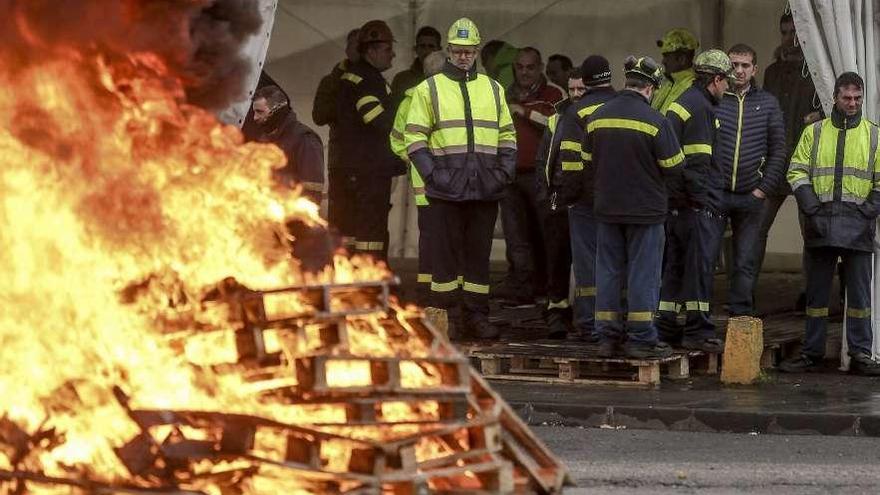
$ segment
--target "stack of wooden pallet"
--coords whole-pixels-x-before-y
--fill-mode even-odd
[[[525,493],[557,494],[570,482],[566,468],[470,366],[467,358],[424,321],[420,311],[390,306],[387,283],[292,287],[260,293],[230,286],[214,295],[217,308],[230,308],[234,326],[168,336],[171,344],[202,370],[210,370],[220,380],[240,380],[243,404],[234,404],[231,411],[137,409],[136,400],[117,387],[113,394],[134,425],[133,434],[113,451],[129,477],[74,470],[69,477],[48,476],[38,470],[19,469],[44,451],[65,444],[63,433],[52,430],[29,431],[5,418],[0,418],[0,452],[15,460],[12,469],[0,469],[0,492],[79,493],[251,494],[266,493],[328,494],[333,493],[409,495],[435,493],[502,494]]]

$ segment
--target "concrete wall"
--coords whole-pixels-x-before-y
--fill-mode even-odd
[[[758,51],[760,65],[767,66],[778,43],[778,19],[787,3],[783,0],[544,0],[529,2],[506,0],[483,2],[448,0],[384,0],[380,1],[336,0],[280,0],[266,69],[290,93],[301,120],[311,125],[311,105],[318,82],[343,56],[344,38],[347,31],[370,19],[382,19],[389,23],[397,38],[395,66],[385,74],[388,79],[411,64],[414,33],[419,26],[430,23],[444,33],[451,22],[462,16],[469,16],[479,25],[484,39],[502,38],[517,46],[535,45],[546,55],[563,52],[577,62],[592,53],[601,53],[611,61],[616,86],[622,85],[621,61],[629,54],[647,54],[660,58],[655,42],[667,29],[686,26],[700,37],[702,48],[727,47],[736,42],[748,42]],[[795,208],[790,198],[772,230],[767,265],[771,267],[797,268],[801,244]],[[409,195],[404,181],[395,188],[391,220],[392,256],[416,256],[416,234],[414,206],[407,203]],[[503,243],[493,251],[503,260]],[[326,140],[327,128],[316,128]]]

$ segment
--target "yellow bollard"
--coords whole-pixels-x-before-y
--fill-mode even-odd
[[[721,372],[721,382],[729,384],[753,384],[758,378],[761,371],[761,359],[763,351],[763,328],[761,319],[749,317],[735,317],[729,319],[723,358],[723,364]]]

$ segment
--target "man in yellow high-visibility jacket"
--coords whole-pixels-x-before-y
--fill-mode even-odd
[[[851,357],[851,373],[880,376],[880,365],[872,359],[871,301],[872,256],[876,231],[877,217],[880,210],[880,158],[878,154],[878,126],[861,116],[864,82],[858,74],[847,72],[840,75],[836,80],[832,115],[804,129],[792,158],[787,178],[794,192],[801,213],[805,218],[803,230],[807,281],[805,342],[801,356],[784,361],[779,368],[786,372],[800,372],[821,367],[825,352],[828,306],[833,276],[838,258],[842,258],[846,293],[846,327],[848,350]]]
[[[475,70],[481,40],[477,26],[469,19],[463,18],[454,22],[448,33],[448,60],[442,72],[427,79],[414,88],[404,132],[404,140],[410,160],[424,181],[425,192],[433,211],[429,227],[432,246],[431,304],[448,310],[451,338],[461,338],[468,334],[480,338],[496,338],[499,331],[488,322],[489,262],[493,232],[498,210],[498,201],[503,195],[505,186],[513,181],[516,161],[516,135],[502,86],[495,81]]]
[[[432,245],[429,226],[430,205],[425,193],[424,182],[417,169],[409,162],[409,158],[404,141],[404,133],[414,88],[409,88],[404,93],[404,97],[398,108],[390,136],[390,149],[410,166],[410,176],[417,208],[417,223],[419,231],[418,248],[417,302],[422,305],[429,305],[430,284],[432,279],[431,273],[430,250]],[[446,60],[446,55],[441,51],[436,51],[426,56],[419,65],[427,78],[441,72]]]

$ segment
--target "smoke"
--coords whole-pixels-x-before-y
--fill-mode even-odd
[[[110,55],[126,56],[150,51],[160,57],[175,77],[183,82],[188,102],[212,111],[220,109],[241,96],[248,65],[239,53],[244,41],[256,32],[262,22],[257,2],[250,0],[69,0],[62,2],[55,0],[0,0],[0,53],[21,67],[43,62],[47,59],[97,51]]]

